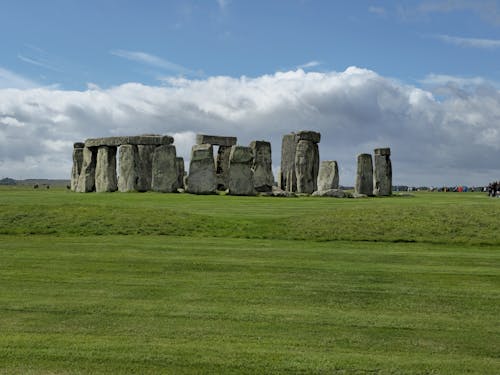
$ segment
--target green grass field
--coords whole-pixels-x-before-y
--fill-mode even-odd
[[[500,374],[500,200],[474,193],[420,193],[412,197],[355,199],[198,196],[183,194],[76,194],[61,189],[41,190],[6,186],[0,189],[0,374],[61,374],[256,373],[421,374]]]

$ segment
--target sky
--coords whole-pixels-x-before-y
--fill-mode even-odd
[[[320,160],[338,160],[341,185],[354,185],[357,153],[372,153],[376,147],[391,147],[394,184],[418,186],[483,185],[500,177],[500,1],[486,0],[383,1],[245,0],[134,0],[45,0],[7,0],[0,3],[0,178],[70,178],[72,144],[93,137],[158,133],[174,135],[178,155],[184,157],[187,165],[196,133],[236,136],[239,144],[247,145],[253,140],[269,140],[272,144],[274,172],[279,168],[282,136],[293,131],[314,130],[321,132]]]

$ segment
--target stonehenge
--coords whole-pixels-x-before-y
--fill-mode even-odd
[[[320,133],[313,131],[299,131],[282,136],[281,165],[277,172],[278,178],[275,182],[272,166],[271,143],[263,140],[252,141],[248,146],[237,145],[237,137],[200,134],[196,135],[196,144],[192,146],[188,169],[186,174],[184,158],[177,156],[173,137],[166,135],[145,134],[147,135],[92,138],[73,144],[70,190],[77,192],[143,192],[152,191],[165,193],[186,192],[193,194],[213,194],[220,192],[235,195],[249,196],[259,194],[274,196],[294,196],[303,194],[324,197],[345,197],[390,196],[392,192],[392,169],[390,148],[376,148],[373,155],[365,153],[357,155],[357,169],[354,194],[339,189],[339,167],[337,161],[331,160],[320,161],[319,149]]]

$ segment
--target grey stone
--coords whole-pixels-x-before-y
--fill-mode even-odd
[[[230,147],[236,144],[237,140],[237,138],[235,137],[223,136],[212,135],[198,134],[196,136],[196,143],[199,145],[206,144],[222,146]]]
[[[347,197],[346,193],[342,190],[338,189],[327,189],[329,190],[316,191],[311,195],[313,196],[326,197],[330,197],[343,198]]]
[[[152,188],[152,169],[153,157],[155,150],[157,146],[153,145],[137,145],[138,157],[137,172],[138,170],[138,180],[137,184],[136,189],[141,192],[150,191]]]
[[[81,171],[79,176],[77,185],[75,191],[80,192],[90,192],[95,191],[95,177],[97,154],[97,148],[92,148],[84,147],[83,152],[83,159]]]
[[[321,162],[319,169],[317,187],[318,191],[326,191],[332,189],[339,189],[339,176],[338,165],[336,161],[327,160]]]
[[[292,192],[286,191],[278,187],[273,186],[272,191],[272,196],[277,197],[296,197],[296,194]]]
[[[321,139],[321,135],[319,132],[311,131],[300,131],[296,133],[297,141],[304,140],[310,141],[314,143],[319,143]]]
[[[75,143],[75,148],[74,146],[72,158],[73,158],[73,163],[71,175],[71,179],[70,188],[72,191],[76,191],[79,178],[82,168],[83,162],[83,143]],[[81,147],[76,147],[77,144],[78,146],[82,145]]]
[[[253,156],[253,163],[252,168],[254,175],[254,186],[256,191],[261,192],[270,192],[274,183],[274,178],[272,170],[272,166],[271,143],[266,141],[254,141],[250,143]]]
[[[373,195],[378,196],[390,196],[392,193],[392,166],[390,158],[390,148],[383,148],[381,149],[375,149],[374,161],[373,180]]]
[[[355,193],[360,194],[369,195],[373,195],[373,175],[372,156],[369,154],[359,154],[357,157],[357,172],[355,188]]]
[[[229,162],[231,150],[231,146],[220,146],[217,153],[216,166],[216,170],[217,190],[226,190],[228,186],[229,180],[228,181]]]
[[[122,192],[138,191],[139,173],[139,165],[138,146],[134,145],[122,145],[119,149],[119,162],[118,185],[118,190]]]
[[[176,148],[172,145],[162,145],[155,148],[152,160],[152,181],[151,186],[153,191],[168,193],[177,191],[178,181],[178,167],[176,159]]]
[[[210,144],[203,144],[199,145],[195,145],[192,147],[189,171],[186,188],[189,193],[198,194],[212,194],[216,192],[216,181],[215,166],[213,154],[213,146]]]
[[[168,145],[173,143],[174,141],[173,137],[166,135],[142,135],[138,136],[125,136],[115,137],[93,138],[88,139],[84,142],[86,147],[113,146],[115,147],[126,144],[137,145]]]
[[[281,176],[280,185],[282,189],[286,191],[293,192],[297,190],[297,185],[295,171],[295,156],[297,144],[297,138],[295,134],[287,134],[282,137],[281,160]]]
[[[83,148],[85,147],[85,143],[83,142],[75,142],[73,145],[74,149]]]
[[[319,168],[319,152],[317,144],[306,140],[300,140],[297,144],[295,156],[295,173],[297,181],[297,192],[300,193],[311,194],[317,190],[317,180]]]
[[[176,157],[177,175],[177,189],[184,189],[184,180],[185,172],[184,159],[181,157]]]
[[[95,186],[96,192],[112,192],[117,190],[116,158],[117,148],[108,146],[98,146],[96,165],[95,174]]]
[[[367,198],[368,196],[367,194],[363,194],[354,192],[352,195],[352,198]]]
[[[231,195],[255,195],[254,183],[252,167],[253,161],[253,153],[251,147],[239,146],[236,145],[231,147],[229,171],[229,189],[228,193]]]

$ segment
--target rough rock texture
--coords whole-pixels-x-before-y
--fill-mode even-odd
[[[281,172],[280,187],[286,191],[293,192],[297,190],[297,187],[295,171],[295,156],[297,144],[297,139],[295,134],[287,134],[282,137],[281,160]]]
[[[272,170],[272,166],[271,143],[266,141],[252,141],[250,144],[250,148],[252,149],[253,161],[252,169],[254,174],[254,187],[257,192],[271,192],[274,184],[274,178]]]
[[[95,175],[97,155],[97,148],[92,148],[84,147],[83,152],[83,161],[81,171],[78,180],[77,186],[75,191],[80,192],[90,192],[95,191]]]
[[[157,146],[153,145],[137,145],[138,157],[138,180],[136,189],[141,192],[148,191],[152,190],[152,167],[153,157],[155,150]]]
[[[217,153],[216,168],[216,172],[217,190],[225,190],[228,188],[229,180],[229,162],[231,150],[231,146],[220,146]]]
[[[327,160],[321,162],[319,169],[317,184],[317,191],[326,191],[332,189],[339,189],[339,176],[338,165],[336,161]]]
[[[152,181],[151,186],[153,191],[170,193],[168,192],[176,192],[178,183],[176,153],[176,148],[172,145],[162,145],[155,148],[152,160]]]
[[[98,146],[96,165],[95,174],[95,186],[96,192],[112,192],[117,190],[116,158],[117,148],[108,146]]]
[[[234,137],[222,136],[211,135],[197,134],[196,137],[196,143],[199,145],[206,144],[223,146],[230,147],[236,144],[238,138]]]
[[[354,192],[352,195],[352,198],[367,198],[368,196],[367,194],[363,194]]]
[[[241,146],[232,146],[230,155],[229,178],[229,195],[255,195],[254,182],[252,167],[253,161],[253,153],[252,148]]]
[[[314,143],[319,143],[321,139],[321,135],[319,132],[311,131],[300,131],[296,133],[297,141],[304,140],[310,141]]]
[[[142,135],[138,136],[124,136],[116,137],[94,138],[88,139],[84,142],[86,147],[113,146],[115,147],[126,144],[137,145],[165,145],[172,144],[174,141],[173,137],[166,135]]]
[[[359,154],[357,157],[357,174],[355,188],[355,193],[360,194],[368,195],[372,195],[373,191],[373,175],[372,156],[369,154]]]
[[[192,146],[189,174],[187,180],[187,190],[189,193],[200,194],[213,194],[216,190],[216,183],[215,166],[213,154],[213,148],[211,144],[202,144]]]
[[[71,180],[70,187],[72,191],[76,191],[77,186],[83,163],[83,153],[84,143],[75,143],[73,151],[73,163],[71,175]]]
[[[342,190],[338,189],[329,189],[327,190],[323,190],[315,191],[312,195],[312,196],[329,197],[343,198],[347,197],[346,193]]]
[[[300,193],[311,194],[317,190],[317,180],[319,168],[319,152],[317,144],[306,140],[300,140],[297,145],[295,156],[295,171],[297,182],[297,192]]]
[[[376,196],[388,196],[392,194],[392,166],[390,158],[390,148],[380,148],[374,150],[374,159],[373,182],[373,194]]]
[[[281,188],[274,186],[273,185],[272,192],[273,193],[271,193],[273,197],[296,197],[295,193],[286,191],[281,189]]]
[[[177,177],[177,189],[184,189],[184,178],[185,172],[184,159],[181,157],[176,157]]]
[[[119,161],[118,184],[118,190],[122,192],[138,191],[139,171],[139,167],[138,146],[134,145],[122,145],[119,149]]]

